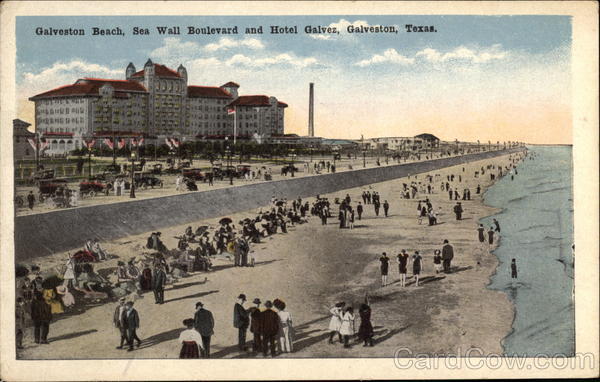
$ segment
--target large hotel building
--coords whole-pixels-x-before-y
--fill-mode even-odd
[[[184,139],[221,139],[234,136],[234,115],[227,110],[234,110],[237,123],[236,136],[241,139],[259,137],[264,140],[284,134],[284,110],[288,105],[266,95],[238,95],[239,85],[231,81],[219,87],[188,85],[187,71],[182,64],[176,70],[154,63],[149,59],[139,72],[131,62],[127,67],[125,80],[86,78],[79,79],[73,84],[60,87],[28,98],[35,103],[35,120],[36,130],[49,144],[46,153],[59,154],[83,147],[83,140],[89,137],[130,137],[143,135],[151,139],[161,140],[166,137]]]

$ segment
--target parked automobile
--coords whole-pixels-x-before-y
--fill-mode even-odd
[[[110,164],[112,165],[108,165],[102,168],[102,173],[105,174],[118,174],[121,172],[121,168],[119,165],[115,164]]]
[[[155,175],[159,175],[162,173],[163,165],[160,163],[156,164],[154,164],[150,172]]]
[[[53,169],[48,169],[46,170],[41,170],[36,172],[33,177],[34,180],[37,181],[45,179],[53,179],[55,176],[55,170]]]
[[[104,193],[109,187],[106,181],[93,177],[93,178],[80,182],[79,188],[81,196],[88,196],[93,197],[100,193]]]
[[[53,196],[59,188],[68,189],[67,184],[68,184],[67,180],[63,179],[43,179],[39,181],[39,201],[41,202],[47,197]]]
[[[137,188],[145,189],[149,187],[152,188],[158,187],[161,188],[163,187],[163,183],[161,179],[154,176],[150,173],[139,173],[134,175],[135,184]]]
[[[244,163],[236,166],[237,171],[242,175],[240,176],[245,176],[247,172],[248,173],[251,172],[251,165],[246,163]]]
[[[190,168],[192,169],[187,169],[183,170],[183,175],[184,177],[198,181],[202,181],[205,177],[205,172],[198,168]]]

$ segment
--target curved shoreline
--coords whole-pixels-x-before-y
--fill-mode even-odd
[[[455,222],[451,209],[455,201],[448,201],[447,193],[440,193],[436,182],[436,193],[429,195],[435,207],[442,207],[439,226],[418,225],[415,212],[416,200],[398,199],[398,193],[407,177],[372,185],[391,205],[389,218],[375,217],[371,206],[367,206],[362,222],[357,221],[355,230],[339,229],[334,219],[325,227],[315,217],[307,224],[290,229],[288,234],[278,234],[253,247],[257,261],[257,268],[234,268],[226,261],[220,261],[216,272],[195,274],[166,290],[167,307],[152,304],[150,294],[135,304],[145,323],[140,330],[142,338],[158,338],[164,333],[177,333],[182,319],[191,313],[196,299],[200,298],[213,313],[218,324],[214,344],[216,358],[236,358],[238,353],[230,349],[236,340],[237,333],[230,326],[230,303],[240,293],[263,299],[284,298],[298,328],[297,352],[283,356],[295,358],[334,357],[393,358],[399,348],[408,347],[413,354],[464,355],[474,349],[486,354],[501,354],[501,338],[512,328],[508,324],[513,307],[506,294],[485,288],[498,264],[497,256],[479,255],[472,250],[477,246],[476,223],[480,218],[494,214],[496,210],[483,204],[482,195],[475,195],[465,206],[464,220]],[[114,349],[115,333],[108,319],[114,307],[113,303],[105,303],[75,316],[65,317],[52,324],[50,341],[55,336],[63,337],[82,329],[80,325],[90,325],[98,332],[60,341],[52,345],[53,354],[47,354],[44,347],[27,346],[23,353],[24,359],[59,358],[126,358],[132,356]],[[364,300],[366,290],[369,294],[376,334],[376,346],[368,349],[355,345],[351,350],[327,344],[328,307],[340,297],[355,307]],[[379,287],[379,256],[383,250],[393,256],[403,247],[411,253],[416,249],[422,251],[425,260],[420,287],[415,289],[411,272],[407,278],[408,286],[402,289],[396,282],[397,266],[393,263],[390,273],[390,287]],[[455,247],[455,272],[438,276],[432,271],[431,254],[447,236]],[[123,260],[140,253],[145,233],[106,243],[105,248]],[[135,358],[176,358],[177,342],[169,339],[135,352]],[[471,175],[480,165],[506,163],[508,155],[429,172],[442,174],[444,180],[447,173],[459,173],[463,165]],[[35,260],[44,270],[61,264],[65,254],[57,254]],[[177,225],[162,231],[168,248],[177,244],[172,236],[183,231],[186,225]],[[361,187],[328,194],[329,200],[349,193],[354,201],[360,198]],[[484,191],[490,184],[489,177],[475,181],[469,175],[461,184],[471,188],[480,182]],[[230,216],[235,220],[256,212],[245,211]],[[115,258],[101,265],[112,268],[119,259]],[[214,224],[214,219],[197,221],[192,224]],[[422,181],[426,174],[418,174],[415,179]],[[209,276],[208,285],[202,282],[205,276]],[[96,343],[94,350],[89,348],[90,343]],[[160,316],[167,320],[150,320]]]

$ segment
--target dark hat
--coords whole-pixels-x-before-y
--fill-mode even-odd
[[[255,298],[253,301],[254,304],[260,304],[261,302],[262,301],[258,298]]]
[[[195,308],[199,307],[203,307],[203,303],[201,302],[197,302],[195,306],[197,307]]]
[[[195,322],[194,319],[190,318],[183,320],[183,325],[187,327],[193,326]]]
[[[448,243],[448,241],[446,238],[443,242],[444,244]]]
[[[265,303],[265,307],[267,308],[271,308],[273,305],[271,301],[266,301]]]
[[[132,301],[128,301],[126,304],[126,305],[133,306],[134,304],[134,302]]]
[[[246,295],[244,294],[240,294],[238,297],[238,299],[241,299],[246,300]]]

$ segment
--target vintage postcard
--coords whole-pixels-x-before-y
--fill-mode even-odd
[[[596,2],[22,2],[2,3],[1,108],[2,233],[1,376],[2,380],[363,379],[598,376],[598,7]]]

